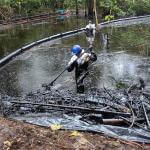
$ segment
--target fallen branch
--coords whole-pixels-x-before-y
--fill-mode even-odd
[[[32,105],[45,106],[58,108],[65,109],[69,109],[73,110],[71,109],[80,110],[82,113],[82,111],[87,112],[93,113],[97,113],[105,115],[113,115],[113,116],[115,115],[120,116],[129,117],[132,115],[129,113],[115,112],[110,111],[102,110],[91,108],[80,107],[74,106],[66,106],[62,105],[50,104],[37,103],[25,102],[11,101],[11,103],[23,105]]]
[[[149,130],[150,128],[150,122],[148,117],[147,114],[145,107],[143,103],[144,102],[140,102],[142,103],[142,107],[144,112],[145,119],[148,127]]]
[[[138,123],[136,122],[133,124],[140,128],[146,131],[150,132],[150,130],[148,129],[146,129]],[[120,116],[120,118],[124,120],[127,124],[131,124],[133,122],[131,121],[130,120]]]
[[[112,101],[114,100],[116,103],[113,103],[113,107],[114,106],[116,105],[118,109],[120,108],[125,110],[128,111],[126,107],[121,105],[119,102],[119,98],[117,101],[116,99],[118,98],[116,98],[110,94],[106,88],[104,87],[105,92],[111,97]]]
[[[150,98],[150,93],[146,92],[143,91],[142,93],[145,97]]]
[[[132,128],[134,124],[135,120],[135,115],[131,105],[129,105],[131,104],[127,102],[127,104],[129,107],[131,111],[132,117],[132,122],[129,128]]]
[[[103,102],[105,101],[101,102],[97,101],[98,102],[94,101],[86,100],[85,103],[90,103],[99,104],[105,106],[107,105],[108,106],[114,109],[120,110],[123,111],[128,112],[129,110],[127,107],[123,106],[120,105],[110,101],[109,103],[107,102]],[[106,97],[102,97],[100,98],[105,98],[106,100]]]
[[[143,150],[145,148],[143,146],[137,143],[133,142],[129,141],[131,142],[127,141],[121,140],[120,139],[118,140],[124,144],[128,144],[127,145],[139,147]]]

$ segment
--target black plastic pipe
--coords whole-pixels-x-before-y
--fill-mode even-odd
[[[18,55],[31,48],[35,46],[43,43],[49,41],[64,37],[68,37],[67,36],[82,32],[86,29],[84,28],[79,29],[75,30],[62,33],[51,36],[40,40],[34,42],[19,49],[12,53],[0,60],[0,67],[4,66],[6,64],[11,60]],[[145,15],[147,16],[141,16],[135,17],[125,18],[114,20],[101,23],[97,26],[99,26],[99,28],[103,28],[106,25],[112,24],[116,22],[131,20],[135,20],[138,19],[136,20],[143,18],[149,18],[150,16],[150,15]]]
[[[0,67],[4,66],[6,64],[10,61],[15,57],[18,55],[19,55],[25,51],[30,49],[31,48],[35,46],[43,43],[49,41],[64,37],[71,35],[73,35],[77,33],[83,32],[84,30],[84,28],[81,28],[81,29],[70,31],[54,35],[43,39],[39,40],[27,45],[22,47],[23,48],[18,49],[14,52],[13,52],[7,56],[1,59],[0,62]]]

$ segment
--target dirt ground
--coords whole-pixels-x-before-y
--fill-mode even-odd
[[[114,150],[138,150],[136,149],[144,150],[148,150],[150,149],[150,145],[143,144],[139,143],[125,141],[118,139],[108,137],[102,134],[91,133],[66,130],[53,130],[53,128],[49,127],[42,127],[25,123],[23,122],[12,120],[4,118],[0,118],[0,149],[3,150]]]

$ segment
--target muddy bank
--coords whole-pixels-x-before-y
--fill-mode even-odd
[[[89,133],[81,132],[66,131],[62,130],[56,131],[52,131],[50,127],[46,128],[41,127],[34,125],[27,124],[19,121],[17,121],[6,119],[0,118],[0,125],[1,123],[0,132],[1,137],[0,144],[0,149],[21,150],[28,150],[26,149],[35,150],[39,149],[58,150],[66,149],[70,150],[79,148],[82,149],[88,150],[95,149],[93,150],[105,149],[109,150],[116,149],[125,149],[130,150],[141,149],[148,150],[150,147],[149,145],[146,145],[130,142],[125,141],[108,137],[102,134]]]

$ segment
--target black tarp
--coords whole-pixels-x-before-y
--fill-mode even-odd
[[[71,116],[60,114],[60,118],[57,113],[57,117],[55,114],[50,114],[46,113],[48,114],[30,114],[20,117],[13,117],[13,118],[18,120],[22,120],[26,122],[42,126],[49,126],[53,124],[57,124],[62,125],[63,129],[75,130],[82,131],[86,131],[102,133],[109,136],[119,138],[124,140],[140,142],[145,143],[150,143],[150,132],[147,131],[142,129],[136,128],[121,127],[108,125],[96,124],[98,125],[91,124],[87,122],[81,120],[79,119],[83,116]]]

